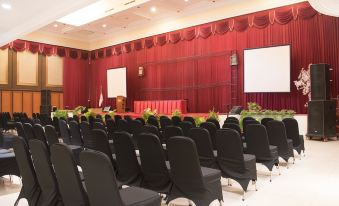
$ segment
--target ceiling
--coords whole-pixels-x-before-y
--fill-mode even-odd
[[[58,19],[67,15],[79,9],[98,2],[98,0],[34,0],[34,5],[31,1],[13,0],[0,0],[0,3],[5,2],[11,2],[12,8],[9,12],[0,8],[0,46],[13,40],[19,38],[34,41],[90,50],[129,41],[136,39],[167,32],[187,27],[236,16],[304,1],[305,0],[100,0],[106,2],[108,6],[104,16],[99,19],[80,26],[75,26],[59,22]],[[156,11],[152,12],[152,7],[156,8]],[[11,19],[7,21],[3,21],[3,19]]]
[[[97,1],[95,0],[78,0],[74,1],[68,0],[36,0],[32,1],[26,0],[0,0],[1,5],[0,10],[0,17],[1,21],[0,26],[0,46],[18,38],[28,33],[36,30],[52,22],[56,19],[61,17],[75,10],[83,7],[88,4]],[[3,8],[3,4],[7,4],[11,5],[11,9],[7,10]]]

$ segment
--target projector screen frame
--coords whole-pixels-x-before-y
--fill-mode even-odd
[[[270,93],[275,93],[282,94],[287,93],[285,94],[291,93],[292,85],[291,87],[292,74],[291,69],[292,71],[292,45],[290,44],[280,44],[276,45],[272,45],[264,46],[260,47],[248,48],[243,49],[243,93],[246,94],[250,94],[261,93],[265,94]],[[279,91],[272,92],[266,91],[268,92],[245,92],[245,51],[248,50],[260,49],[269,48],[280,47],[283,46],[289,46],[290,53],[289,66],[290,64],[289,75],[289,92],[285,91],[277,92]]]
[[[125,68],[126,72],[126,94],[125,98],[127,99],[128,95],[128,75],[127,77],[128,71],[128,67],[126,66],[119,66],[117,67],[111,67],[106,69],[106,76],[107,74],[107,72],[108,70],[117,69]],[[110,99],[115,99],[118,97],[108,97],[108,82],[107,85],[107,98]],[[107,81],[107,76],[106,77],[106,83]]]

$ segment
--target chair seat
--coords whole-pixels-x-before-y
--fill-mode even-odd
[[[255,155],[249,154],[245,154],[243,155],[244,157],[244,161],[247,162],[254,161],[254,163],[256,158]]]
[[[159,194],[150,190],[134,187],[127,187],[129,188],[122,189],[119,191],[121,196],[122,202],[123,200],[124,205],[128,206],[132,206],[136,205],[141,206],[145,205],[150,206],[159,206],[161,203],[161,198]]]
[[[278,147],[277,146],[269,145],[269,149],[271,153],[272,157],[278,157]]]
[[[206,182],[215,181],[216,179],[220,179],[221,177],[221,171],[219,170],[205,167],[201,167],[202,174],[203,178]]]

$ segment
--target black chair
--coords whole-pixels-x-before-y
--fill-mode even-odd
[[[86,121],[80,123],[80,128],[83,139],[84,147],[86,148],[90,148],[94,147],[91,145],[93,144],[92,141],[93,138],[91,137],[92,133],[91,135],[91,129],[89,123]]]
[[[227,117],[225,121],[223,122],[226,123],[234,123],[239,125],[239,119],[235,117]]]
[[[105,122],[110,119],[112,119],[112,116],[109,114],[105,114],[104,116]]]
[[[14,205],[16,206],[20,200],[20,199],[25,198],[28,202],[29,205],[37,205],[40,195],[41,191],[39,186],[34,168],[32,162],[31,155],[30,155],[28,147],[25,141],[22,137],[16,137],[13,141],[13,147],[15,154],[16,161],[20,172],[22,184],[21,190],[17,199]]]
[[[52,123],[58,135],[60,135],[59,120],[57,117],[53,117],[53,122]]]
[[[120,119],[116,122],[117,124],[117,131],[121,131],[130,132],[129,127],[129,125],[127,121],[122,119]]]
[[[207,130],[203,128],[191,128],[189,132],[189,137],[194,140],[197,150],[199,156],[200,164],[201,166],[205,167],[218,169],[218,168],[215,156],[216,156],[213,151],[213,146],[211,142],[210,134],[209,134],[208,130]]]
[[[77,122],[78,123],[79,123],[79,119],[78,115],[73,115],[73,120]]]
[[[150,133],[155,135],[160,139],[161,143],[165,143],[165,141],[161,133],[158,128],[152,125],[144,125],[141,130],[142,133]]]
[[[108,136],[109,139],[113,139],[113,135],[115,131],[116,133],[117,128],[115,123],[113,119],[107,119],[106,122],[106,124]]]
[[[265,126],[266,127],[268,122],[274,120],[273,118],[266,118],[268,117],[261,119],[261,124]]]
[[[26,135],[24,129],[23,124],[20,122],[16,122],[15,126],[17,131],[18,136],[22,137],[25,141],[26,143],[27,144],[28,144],[29,140]]]
[[[47,148],[43,142],[39,140],[30,140],[29,145],[32,156],[33,162],[34,167],[37,174],[37,179],[41,189],[41,195],[39,199],[39,205],[58,206],[64,206],[60,195],[58,186],[52,165],[51,164]]]
[[[241,137],[242,132],[241,134],[241,130],[239,124],[234,123],[230,123],[226,122],[227,123],[224,123],[222,128],[227,129],[232,129],[238,132]]]
[[[205,121],[208,122],[214,123],[218,130],[219,128],[220,130],[220,124],[218,120],[214,118],[209,118]]]
[[[129,130],[132,135],[136,137],[142,130],[143,124],[138,120],[131,120],[129,123]]]
[[[252,154],[256,156],[256,162],[260,163],[267,167],[270,172],[270,181],[272,181],[272,171],[274,164],[279,170],[279,159],[278,150],[277,146],[270,145],[269,142],[267,132],[265,126],[256,124],[250,124],[252,125],[248,125],[247,130],[248,133],[247,138],[247,148],[246,152],[249,154]]]
[[[183,121],[186,121],[191,122],[194,127],[196,127],[195,119],[193,117],[189,116],[185,116],[183,119]]]
[[[184,135],[182,129],[180,127],[176,126],[168,126],[165,128],[164,129],[162,134],[163,136],[165,144],[167,142],[169,138],[176,136],[182,136]]]
[[[114,115],[114,120],[117,124],[118,120],[120,120],[122,119],[121,115]]]
[[[50,147],[55,144],[60,142],[59,141],[55,128],[53,127],[55,126],[50,125],[46,125],[45,128],[46,137],[48,144]]]
[[[180,137],[176,136],[169,139],[167,143],[167,147],[170,165],[171,167],[170,173],[172,178],[173,184],[166,202],[167,204],[174,199],[182,197],[193,201],[198,206],[206,206],[216,199],[220,201],[223,200],[221,184],[221,174],[219,170],[209,168],[201,167],[200,166],[198,155],[194,141],[186,137]]]
[[[127,122],[131,122],[129,121],[133,120],[131,116],[129,115],[124,115],[124,118]]]
[[[243,124],[243,134],[246,139],[247,126],[251,124],[259,124],[261,123],[256,120],[246,120],[248,121],[244,121]]]
[[[168,194],[172,185],[171,179],[165,161],[166,157],[160,141],[158,137],[153,134],[147,133],[142,133],[138,135],[138,145],[140,154],[142,177],[141,187],[145,188],[150,189],[159,193]]]
[[[60,192],[63,202],[65,206],[72,206],[76,205],[83,206],[89,206],[89,202],[86,191],[84,190],[79,172],[74,158],[71,149],[67,145],[60,143],[56,143],[51,148],[51,160],[53,164],[56,177],[59,187]]]
[[[244,119],[242,121],[244,122],[250,120],[257,120],[254,118],[249,116],[249,117],[242,118]],[[234,116],[234,118],[235,118],[235,117]]]
[[[27,140],[37,139],[36,138],[34,134],[32,125],[29,123],[24,123],[23,125],[24,131],[26,135]]]
[[[180,117],[178,116],[172,116],[172,119],[171,117],[173,125],[175,126],[179,126],[179,123],[182,121]]]
[[[45,143],[47,147],[48,145],[45,132],[43,128],[40,124],[35,124],[33,127],[33,131],[36,138],[37,139]]]
[[[67,124],[65,120],[59,119],[59,125],[61,137],[64,143],[69,144],[71,144],[71,138],[69,129]]]
[[[113,144],[114,144],[117,166],[117,179],[124,185],[130,185],[139,186],[141,181],[141,172],[139,164],[137,158],[134,145],[132,139],[132,138],[129,133],[125,132],[116,132],[113,139]]]
[[[102,122],[97,122],[97,121],[93,123],[93,128],[91,129],[99,129],[104,131],[107,132],[107,130],[105,126]]]
[[[70,121],[69,124],[69,130],[70,132],[72,145],[84,146],[83,145],[83,141],[81,135],[79,124],[78,122],[74,121]]]
[[[149,124],[157,127],[158,128],[159,128],[159,124],[157,118],[153,116],[150,116],[147,120],[147,124]]]
[[[278,147],[278,152],[279,156],[285,160],[288,163],[288,160],[291,156],[293,159],[293,164],[294,162],[293,143],[292,139],[287,139],[286,132],[286,130],[283,122],[275,120],[274,120],[267,122],[267,127],[266,127],[270,144]],[[288,168],[288,164],[287,165]]]
[[[160,126],[162,130],[168,126],[174,125],[173,124],[173,123],[171,119],[169,117],[165,116],[161,116],[160,119]]]
[[[188,121],[184,121],[179,123],[179,127],[182,129],[184,136],[188,137],[189,133],[189,130],[195,126],[190,122]]]
[[[82,115],[80,118],[81,122],[86,121],[88,121],[86,117],[87,116]]]
[[[109,157],[114,168],[116,168],[116,162],[113,157],[113,155],[109,142],[107,135],[103,130],[97,130],[95,129],[91,131],[91,135],[89,137],[92,139],[90,140],[91,144],[89,148],[88,146],[88,149],[99,151],[105,154]]]
[[[222,176],[225,178],[229,178],[233,179],[238,182],[241,186],[243,190],[243,201],[245,198],[245,194],[247,190],[249,182],[252,180],[255,184],[257,179],[256,164],[256,159],[254,155],[248,154],[243,154],[243,150],[241,138],[238,132],[228,129],[218,130],[216,135],[217,143],[217,150],[218,154],[217,158],[218,164],[221,170]]]
[[[303,135],[300,135],[299,133],[299,129],[297,120],[293,118],[287,118],[283,119],[283,121],[284,124],[286,129],[286,134],[288,139],[292,139],[294,148],[298,153],[300,155],[302,151],[305,153],[305,149]]]
[[[110,206],[114,205],[125,206],[134,206],[138,205],[143,206],[160,206],[161,202],[161,197],[156,193],[152,191],[135,187],[130,187],[123,189],[119,190],[113,167],[112,166],[108,157],[103,153],[96,151],[83,151],[80,155],[80,159],[83,170],[84,177],[88,195],[91,206]],[[102,183],[98,184],[99,180]]]
[[[213,148],[213,150],[216,150],[216,140],[215,135],[216,137],[217,126],[212,122],[207,122],[207,121],[202,123],[201,122],[200,127],[208,130],[212,144]]]

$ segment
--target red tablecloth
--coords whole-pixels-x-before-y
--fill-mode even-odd
[[[187,113],[187,101],[185,100],[157,100],[153,101],[134,101],[134,112],[137,113],[142,113],[145,109],[150,108],[152,111],[156,109],[158,114],[170,114],[175,110],[177,109],[181,111],[182,114]]]

